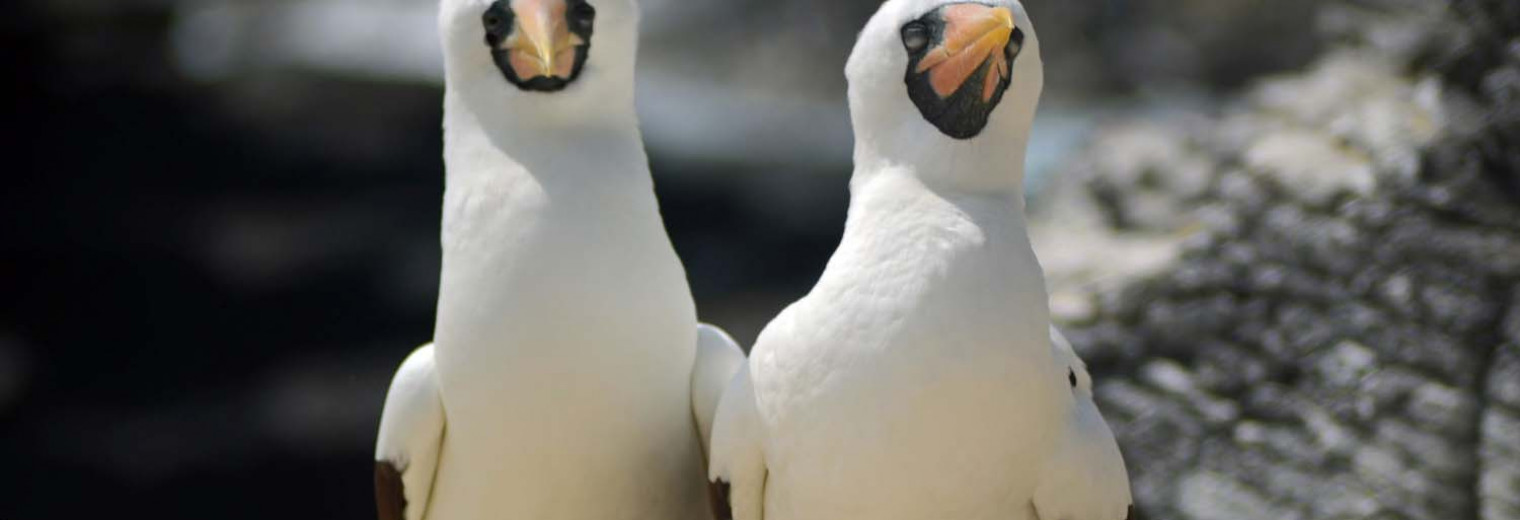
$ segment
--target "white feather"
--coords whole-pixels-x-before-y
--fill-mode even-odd
[[[748,365],[743,365],[734,376],[724,392],[716,415],[712,433],[711,458],[708,479],[729,484],[729,504],[734,520],[760,520],[763,516],[764,491],[767,473],[761,442],[763,436]]]
[[[384,404],[376,448],[376,460],[390,463],[401,473],[406,504],[406,520],[422,520],[429,502],[446,427],[445,413],[439,392],[434,359],[434,345],[428,344],[417,348],[401,365],[394,376]]]
[[[710,445],[714,417],[725,388],[745,362],[745,356],[739,345],[723,330],[708,324],[700,324],[698,328],[698,348],[691,381],[693,414],[701,437],[704,454]]]
[[[1059,330],[1052,326],[1050,332],[1052,347],[1058,367],[1069,369],[1078,382],[1072,390],[1075,399],[1067,414],[1064,431],[1056,449],[1044,465],[1039,486],[1035,494],[1035,506],[1040,518],[1048,520],[1121,520],[1127,517],[1132,500],[1126,467],[1113,434],[1101,415],[1092,397],[1092,381],[1085,364],[1076,354]]]

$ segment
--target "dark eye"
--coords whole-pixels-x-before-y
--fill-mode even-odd
[[[493,5],[482,14],[482,23],[485,29],[485,41],[488,46],[495,47],[499,45],[501,41],[509,31],[511,22],[511,12],[504,12],[502,8],[498,5]]]
[[[1070,369],[1068,371],[1068,376],[1069,382],[1072,388],[1075,388],[1077,385],[1077,379],[1075,375],[1074,370]]]
[[[570,16],[577,24],[583,27],[589,27],[594,21],[596,14],[595,8],[587,2],[582,2],[573,7]]]
[[[928,27],[922,22],[915,21],[909,23],[902,28],[901,35],[904,44],[907,49],[912,52],[917,52],[922,50],[928,46],[930,38],[930,32]]]
[[[1025,38],[1024,32],[1019,28],[1015,27],[1010,39],[1010,43],[1008,47],[1008,52],[1012,55],[1016,56],[1022,49]]]

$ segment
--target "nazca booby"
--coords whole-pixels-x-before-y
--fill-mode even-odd
[[[694,519],[710,516],[703,444],[722,388],[744,358],[736,344],[715,327],[699,326],[683,268],[664,230],[634,112],[634,65],[638,11],[634,0],[441,0],[439,19],[446,74],[444,133],[446,175],[442,232],[443,258],[434,342],[415,351],[398,370],[385,403],[376,449],[376,488],[381,520],[533,519],[538,520]]]
[[[1028,238],[1021,185],[1026,146],[1043,81],[1038,39],[1023,6],[1015,0],[887,0],[863,30],[846,66],[855,148],[850,205],[843,239],[814,288],[768,323],[722,398],[713,432],[710,477],[738,520],[904,519],[1005,520],[1116,520],[1125,518],[1130,501],[1127,478],[1114,438],[1092,404],[1086,370],[1064,342],[1053,343],[1043,275]]]

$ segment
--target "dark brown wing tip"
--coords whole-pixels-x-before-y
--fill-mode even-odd
[[[730,484],[719,479],[708,483],[709,502],[712,508],[713,516],[714,520],[733,520],[733,516],[729,500],[730,488]]]
[[[378,520],[405,520],[405,509],[407,505],[404,492],[404,485],[400,470],[388,460],[377,460],[375,464],[375,492]]]

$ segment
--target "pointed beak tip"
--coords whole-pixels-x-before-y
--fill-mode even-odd
[[[542,69],[539,71],[541,75],[548,76],[552,76],[555,69],[555,54],[550,46],[544,45],[536,45],[535,52],[538,61],[541,65]]]

